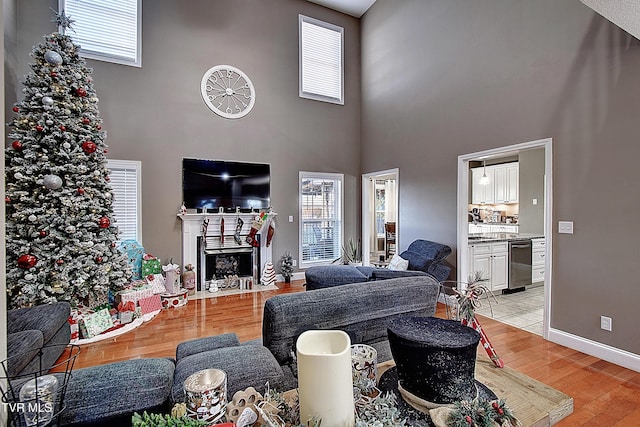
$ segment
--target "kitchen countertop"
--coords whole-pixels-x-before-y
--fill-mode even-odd
[[[474,223],[473,221],[469,221],[469,224],[484,225],[502,225],[517,226],[520,224],[516,223],[496,222],[486,222],[478,221]]]
[[[475,233],[473,234],[469,234],[468,239],[468,244],[483,243],[487,243],[509,241],[527,240],[531,239],[542,238],[546,237],[542,234],[530,233]]]

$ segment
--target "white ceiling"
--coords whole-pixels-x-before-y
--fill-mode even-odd
[[[360,18],[371,6],[377,0],[307,0],[309,1],[341,12],[355,17]]]
[[[640,1],[636,0],[580,0],[586,5],[615,24],[635,37],[640,39]]]

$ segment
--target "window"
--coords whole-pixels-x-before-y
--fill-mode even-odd
[[[108,160],[107,166],[110,171],[110,182],[112,187],[113,199],[113,207],[114,215],[119,232],[118,236],[119,240],[135,240],[142,245],[141,218],[141,161],[115,160]]]
[[[134,66],[141,67],[141,8],[142,0],[59,0],[59,11],[64,10],[66,16],[74,21],[70,30],[66,30],[66,34],[81,46],[80,55],[87,58]]]
[[[344,28],[299,14],[299,97],[344,105],[343,70],[343,40]]]
[[[341,257],[343,237],[343,205],[342,200],[343,174],[331,174],[300,172],[300,187],[299,191],[300,209],[300,234],[301,238],[300,257],[302,267],[317,264],[328,264]]]

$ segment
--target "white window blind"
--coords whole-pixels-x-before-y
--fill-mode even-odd
[[[299,97],[306,98],[344,105],[343,74],[343,40],[344,28],[299,14]]]
[[[141,162],[137,161],[113,160],[108,160],[108,167],[110,170],[110,182],[112,187],[113,199],[113,206],[114,215],[119,232],[118,237],[119,241],[128,240],[135,240],[142,245],[141,220]]]
[[[308,266],[314,264],[328,264],[341,257],[342,253],[343,233],[343,205],[342,201],[343,175],[339,174],[323,174],[304,172],[300,172],[300,233],[301,239],[300,252],[301,266]]]
[[[70,29],[64,30],[81,48],[80,53],[83,57],[141,67],[141,0],[59,0],[59,11],[64,10],[66,15],[74,21]]]

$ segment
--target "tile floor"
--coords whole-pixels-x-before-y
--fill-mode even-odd
[[[482,306],[477,309],[476,313],[536,334],[542,335],[543,327],[544,287],[542,285],[533,287],[527,287],[525,291],[504,295],[496,293],[497,304],[492,300],[490,305],[484,298],[482,301]]]

